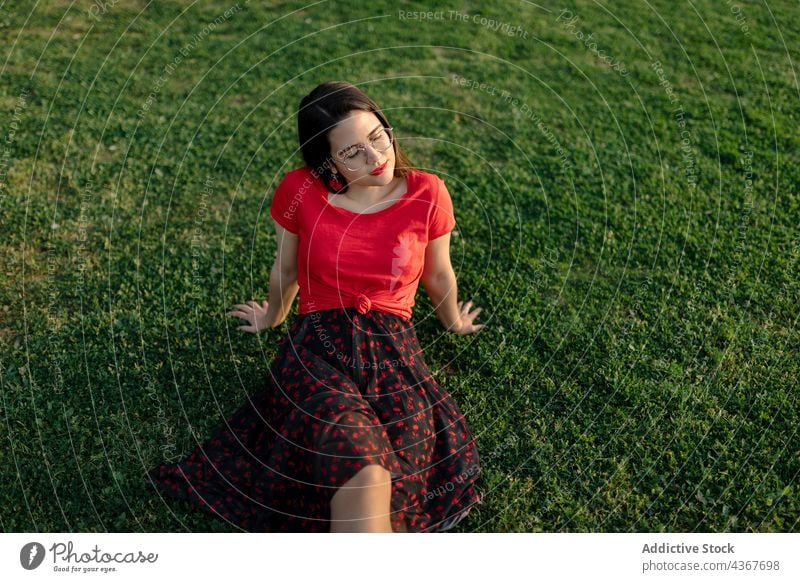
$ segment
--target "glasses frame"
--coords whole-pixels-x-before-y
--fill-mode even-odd
[[[357,167],[352,167],[342,156],[334,155],[333,158],[344,165],[349,171],[357,171],[363,169],[366,165],[366,145],[360,143],[350,147],[357,147],[356,160],[363,151],[364,157],[363,156],[364,161]],[[392,148],[395,142],[393,127],[389,126],[390,127],[382,127],[382,131],[389,136],[389,144],[386,148],[381,150],[372,145],[373,140],[369,140],[371,148],[380,153],[385,152]],[[379,139],[378,137],[373,139]]]

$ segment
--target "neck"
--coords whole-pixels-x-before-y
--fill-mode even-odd
[[[397,186],[397,180],[395,176],[390,183],[384,186],[359,186],[349,185],[345,195],[349,198],[357,202],[372,203],[378,202],[392,192]]]

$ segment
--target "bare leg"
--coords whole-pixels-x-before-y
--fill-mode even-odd
[[[391,505],[391,475],[386,469],[379,465],[368,465],[362,469],[342,486],[334,495],[331,501],[331,533],[354,532],[392,532],[390,517]]]

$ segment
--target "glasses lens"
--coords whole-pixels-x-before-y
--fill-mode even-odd
[[[354,152],[345,152],[345,155],[341,156],[341,160],[350,171],[357,171],[361,169],[366,165],[367,157],[364,147],[358,147]],[[392,146],[393,140],[391,129],[385,127],[379,134],[370,141],[372,148],[380,152],[386,151]]]
[[[349,156],[345,156],[343,160],[345,165],[349,170],[354,171],[360,170],[364,166],[366,162],[366,154],[363,149],[359,149],[356,153]]]
[[[387,150],[392,144],[392,140],[388,130],[384,129],[377,137],[372,140],[372,144],[375,149],[382,152]]]

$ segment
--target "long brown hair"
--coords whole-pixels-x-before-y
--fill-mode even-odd
[[[348,186],[343,176],[337,173],[336,177],[342,188],[335,188],[331,183],[335,177],[328,164],[331,164],[328,134],[338,122],[345,118],[354,110],[361,110],[374,113],[385,128],[391,127],[385,116],[375,102],[354,85],[339,81],[331,81],[319,85],[301,100],[298,113],[298,134],[301,152],[305,163],[323,182],[329,190],[338,194],[347,191]],[[393,144],[395,159],[394,176],[405,176],[412,168],[410,161],[394,139]]]

